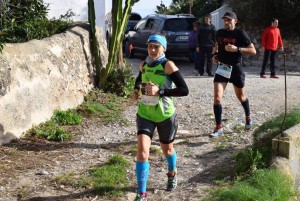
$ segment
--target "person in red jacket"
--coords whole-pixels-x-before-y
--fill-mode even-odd
[[[264,50],[264,55],[262,67],[260,75],[261,78],[266,78],[265,73],[265,69],[268,62],[269,57],[270,59],[270,69],[271,73],[270,78],[279,78],[275,73],[275,58],[278,46],[279,46],[281,51],[283,51],[283,44],[279,28],[278,27],[278,19],[272,17],[271,21],[271,25],[264,30],[262,37],[262,47]]]

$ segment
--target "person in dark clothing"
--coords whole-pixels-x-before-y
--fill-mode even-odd
[[[244,87],[245,85],[245,74],[242,69],[241,66],[242,55],[256,55],[256,50],[250,38],[246,32],[240,29],[236,28],[236,24],[238,21],[236,14],[233,12],[226,12],[222,18],[224,23],[224,28],[217,31],[216,35],[216,39],[215,52],[213,55],[212,59],[214,63],[218,64],[214,79],[214,103],[213,108],[215,117],[215,121],[216,125],[214,130],[210,137],[214,138],[222,136],[224,133],[222,123],[222,103],[223,94],[225,90],[228,83],[232,83],[233,85],[235,94],[244,109],[245,113],[245,129],[250,130],[253,124],[250,115],[250,108],[249,101],[246,95]]]
[[[216,40],[215,39],[215,35],[216,31],[215,26],[211,24],[211,15],[209,14],[205,16],[204,21],[199,27],[198,36],[198,44],[196,49],[199,53],[200,59],[199,74],[202,76],[204,73],[204,69],[205,59],[206,61],[206,71],[208,75],[209,76],[213,76],[212,71],[212,61],[211,63],[212,50]]]
[[[196,50],[197,44],[197,37],[199,25],[199,22],[194,22],[193,25],[193,29],[190,33],[188,37],[188,41],[191,54],[191,59],[194,63],[194,71],[196,74],[197,76],[199,73],[199,62],[200,64],[199,54]]]

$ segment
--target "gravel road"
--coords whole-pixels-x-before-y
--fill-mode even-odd
[[[154,155],[149,158],[151,163],[148,191],[148,201],[155,201],[165,200],[180,201],[198,200],[208,194],[208,190],[215,188],[214,179],[219,178],[226,179],[226,167],[230,166],[232,161],[232,154],[251,145],[253,131],[247,132],[243,131],[237,132],[233,129],[236,125],[244,125],[244,111],[234,94],[232,84],[228,85],[223,98],[223,117],[225,128],[225,138],[212,140],[207,137],[214,127],[213,104],[213,78],[206,76],[194,76],[192,64],[186,60],[174,59],[174,61],[182,73],[188,85],[190,92],[190,96],[175,98],[179,124],[179,130],[175,146],[178,154],[178,187],[173,193],[165,192],[166,178],[166,164],[161,155]],[[70,172],[79,172],[106,161],[108,156],[120,151],[120,147],[127,147],[135,145],[135,120],[136,106],[131,106],[124,111],[124,115],[132,124],[128,126],[124,125],[114,124],[104,126],[92,121],[87,121],[78,127],[78,137],[71,142],[47,145],[47,143],[41,144],[35,144],[23,142],[14,142],[0,148],[0,201],[7,201],[24,200],[29,201],[35,200],[42,201],[49,200],[53,201],[86,200],[106,200],[108,199],[93,194],[89,191],[56,184],[52,181],[55,177]],[[279,79],[259,79],[259,67],[245,67],[246,79],[246,91],[250,104],[254,126],[257,127],[267,120],[284,112],[285,90],[283,71],[278,70]],[[300,72],[287,72],[287,93],[289,109],[300,106]],[[133,200],[135,195],[134,191],[136,187],[134,164],[135,156],[122,152],[133,163],[128,170],[129,189],[124,197],[115,200]],[[141,58],[127,60],[128,64],[132,62],[135,73]],[[154,147],[159,145],[156,136],[153,142]],[[23,159],[22,163],[16,160],[17,156]]]

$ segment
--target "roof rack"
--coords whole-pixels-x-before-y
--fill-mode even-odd
[[[195,17],[191,14],[181,13],[177,14],[174,15],[180,16],[193,17]]]
[[[154,13],[156,14],[150,14],[146,16],[150,16],[165,17],[170,16],[185,17],[195,17],[191,14],[182,13],[176,14],[160,14]]]

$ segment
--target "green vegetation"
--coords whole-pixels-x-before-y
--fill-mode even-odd
[[[75,15],[70,10],[64,15],[57,19],[48,20],[47,17],[48,9],[48,5],[44,5],[43,0],[3,0],[0,5],[0,9],[1,19],[0,28],[2,33],[0,37],[0,41],[3,46],[3,43],[14,43],[25,42],[34,39],[41,39],[52,35],[57,33],[61,33],[71,26],[71,22],[69,18]]]
[[[63,175],[57,177],[52,180],[57,184],[61,185],[78,186],[80,182],[79,183],[79,178],[74,172],[71,172],[67,173]]]
[[[135,78],[132,70],[132,66],[127,64],[123,67],[124,66],[115,66],[115,68],[113,68],[107,80],[107,82],[104,88],[104,91],[110,93],[108,92],[113,93],[119,96],[125,97],[129,97],[134,88]]]
[[[102,123],[108,124],[113,122],[116,123],[128,124],[128,121],[122,117],[122,113],[127,104],[129,100],[110,93],[105,93],[98,89],[93,89],[85,98],[84,103],[79,106],[75,109],[71,109],[64,111],[55,111],[52,117],[49,121],[42,123],[37,126],[35,126],[27,132],[32,136],[41,137],[48,140],[57,141],[62,141],[71,139],[76,135],[68,131],[70,126],[78,125],[82,123],[84,117],[90,117],[95,119]]]
[[[92,168],[89,172],[89,174],[87,177],[83,178],[82,183],[83,185],[90,186],[95,190],[97,194],[102,195],[117,197],[122,195],[127,186],[128,182],[126,178],[127,174],[126,167],[127,167],[131,164],[125,159],[119,155],[115,155],[111,157],[107,163],[101,166]]]
[[[284,114],[282,114],[266,122],[262,125],[254,132],[254,136],[256,139],[263,138],[269,138],[267,139],[273,138],[276,136],[281,133],[281,128],[284,117]],[[299,123],[300,123],[300,110],[298,109],[293,109],[287,113],[285,121],[283,126],[283,130],[285,130]]]
[[[274,17],[279,19],[279,26],[281,31],[285,38],[289,37],[290,38],[299,36],[300,32],[300,23],[298,19],[299,17],[300,1],[294,0],[271,0],[273,1],[268,0],[264,1],[256,0],[238,1],[240,0],[226,0],[223,1],[230,5],[237,14],[238,17],[241,24],[259,27],[265,27],[270,25],[270,20]],[[255,15],[252,14],[255,13]]]
[[[206,200],[213,201],[242,201],[240,200],[247,201],[287,201],[290,197],[294,195],[292,187],[292,183],[286,176],[279,172],[274,170],[265,170],[261,169],[256,171],[252,176],[240,181],[236,182],[233,186],[227,187],[222,188],[213,192],[213,196]]]
[[[66,131],[56,123],[52,121],[48,121],[44,123],[39,124],[41,125],[36,126],[29,130],[29,133],[33,136],[42,137],[48,139],[46,140],[58,141],[62,141],[70,139],[75,135],[71,133]]]
[[[108,162],[100,166],[94,167],[92,168],[82,175],[76,175],[73,171],[57,177],[53,180],[56,184],[65,185],[80,187],[83,188],[92,188],[98,195],[112,197],[117,197],[122,196],[128,185],[127,174],[126,168],[129,167],[130,164],[126,159],[120,155],[117,154],[112,156],[108,159]]]
[[[112,72],[116,66],[118,64],[122,66],[124,66],[123,61],[122,54],[119,54],[122,49],[122,42],[124,37],[124,33],[128,22],[129,16],[131,12],[132,6],[139,0],[125,0],[125,5],[123,4],[123,0],[115,0],[112,6],[112,11],[111,9],[112,17],[112,37],[109,46],[109,54],[108,63],[106,67],[101,69],[100,79],[99,84],[99,86],[97,82],[97,87],[98,85],[100,89],[104,89],[106,86],[108,82],[108,78],[113,74]]]
[[[82,120],[82,116],[79,115],[75,110],[71,109],[70,109],[66,111],[55,111],[53,117],[52,115],[52,120],[56,123],[63,125],[76,125],[81,124]]]
[[[262,28],[270,25],[270,20],[274,17],[279,19],[279,26],[284,37],[285,38],[291,38],[299,36],[300,32],[300,23],[298,19],[299,17],[300,1],[294,0],[267,0],[263,1],[259,0],[249,0],[245,1],[235,0],[213,0],[207,1],[197,0],[193,0],[193,4],[191,9],[191,13],[198,19],[202,21],[204,16],[209,13],[219,8],[225,4],[229,5],[237,15],[239,20],[238,26],[249,27],[251,28],[253,26],[258,28]],[[190,1],[177,0],[173,0],[171,5],[167,7],[163,4],[158,5],[156,13],[171,14],[185,13],[189,13],[190,9]]]
[[[271,140],[276,136],[281,133],[281,128],[284,117],[284,115],[282,114],[266,122],[262,125],[254,132],[255,142],[252,147],[241,151],[234,155],[234,163],[233,163],[236,179],[227,181],[222,180],[225,176],[223,172],[217,179],[222,179],[215,183],[221,184],[222,188],[211,191],[211,196],[203,200],[210,201],[227,201],[238,201],[242,200],[249,201],[255,200],[260,201],[285,201],[295,195],[292,182],[287,176],[277,171],[269,169],[272,156]],[[294,109],[287,113],[284,125],[283,126],[283,131],[295,125],[300,123],[300,110]]]
[[[94,4],[94,0],[88,0],[88,20],[90,25],[91,39],[91,54],[93,59],[92,60],[94,63],[96,75],[95,78],[95,83],[97,87],[100,80],[100,78],[101,68],[103,67],[101,63],[101,59],[99,51],[99,44],[96,35],[96,25],[95,21],[96,21],[95,11]]]
[[[85,102],[77,108],[77,111],[84,116],[91,117],[93,117],[97,119],[101,122],[107,124],[112,122],[117,123],[117,122],[121,123],[128,124],[127,120],[126,120],[122,117],[122,113],[129,101],[129,99],[122,97],[120,97],[114,94],[110,93],[106,93],[98,89],[93,89],[89,94],[89,95],[85,97]]]

